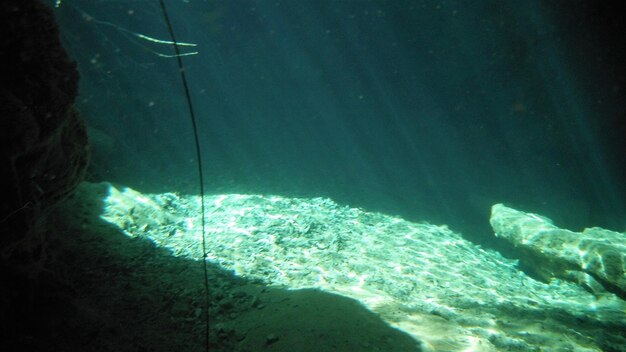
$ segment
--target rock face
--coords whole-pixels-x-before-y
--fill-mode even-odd
[[[61,44],[52,10],[37,0],[7,0],[0,2],[0,79],[0,277],[3,287],[0,296],[4,307],[10,310],[0,312],[1,318],[9,320],[14,316],[21,317],[29,315],[36,309],[31,301],[36,299],[36,292],[44,290],[41,286],[43,266],[46,261],[45,220],[48,210],[59,201],[71,193],[83,177],[88,159],[87,137],[82,118],[72,106],[77,94],[79,76],[75,63],[70,60]]]
[[[600,293],[605,290],[613,293],[626,300],[626,235],[600,228],[589,228],[581,232],[574,232],[556,227],[551,220],[541,216],[516,210],[497,203],[492,208],[490,223],[497,237],[505,238],[520,250],[524,256],[537,272],[546,279],[557,277],[577,282],[594,293]]]
[[[7,260],[14,251],[9,249],[22,240],[33,230],[35,220],[41,218],[46,209],[70,193],[82,179],[88,159],[87,137],[82,117],[71,107],[77,94],[79,76],[75,64],[70,60],[60,42],[59,35],[51,9],[36,0],[13,0],[3,1],[0,7],[0,23],[3,35],[0,44],[0,75],[2,82],[0,90],[0,173],[2,180],[0,184],[2,198],[0,202],[0,243],[2,247],[2,259]]]

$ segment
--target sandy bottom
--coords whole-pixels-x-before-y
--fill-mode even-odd
[[[176,257],[147,240],[127,237],[118,228],[102,220],[102,204],[96,199],[77,196],[63,203],[54,214],[53,229],[50,233],[51,247],[49,251],[51,269],[59,273],[66,286],[62,305],[51,317],[44,342],[35,336],[21,347],[55,351],[204,351],[206,347],[205,298],[203,268],[200,262]],[[209,346],[211,351],[420,351],[419,343],[408,335],[390,326],[355,300],[311,289],[293,290],[265,286],[258,282],[247,281],[217,267],[209,267]]]
[[[540,351],[624,351],[626,304],[612,295],[596,297],[575,284],[556,280],[540,283],[519,270],[515,261],[476,246],[444,227],[413,223],[380,214],[340,206],[327,199],[298,199],[243,195],[216,195],[207,200],[208,298],[200,245],[202,238],[197,221],[199,210],[198,197],[166,193],[158,195],[142,194],[119,185],[82,183],[75,195],[61,204],[51,218],[47,251],[49,280],[33,299],[37,313],[28,315],[37,328],[21,337],[15,351],[199,351],[284,351],[440,351],[451,352]]]

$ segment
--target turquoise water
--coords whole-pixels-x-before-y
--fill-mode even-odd
[[[626,228],[624,97],[623,43],[619,37],[621,19],[608,3],[601,5],[580,1],[568,5],[538,1],[347,1],[313,0],[273,1],[166,1],[179,46],[197,121],[207,203],[208,258],[212,269],[264,286],[292,290],[312,287],[358,300],[390,325],[421,341],[422,350],[533,350],[543,345],[548,350],[622,350],[624,301],[603,290],[605,276],[562,281],[564,273],[546,272],[533,256],[495,235],[489,223],[492,205],[502,203],[575,232],[594,225],[621,234]],[[101,220],[130,238],[144,240],[190,261],[200,257],[199,213],[197,159],[188,107],[170,37],[158,1],[64,0],[55,10],[64,44],[82,74],[77,105],[87,122],[92,153],[87,182],[113,182],[108,191]],[[438,338],[434,326],[454,331],[456,342]],[[575,244],[563,252],[585,255],[593,251]],[[605,345],[592,336],[606,325]],[[624,258],[623,248],[617,248],[610,257]],[[584,329],[568,332],[579,318]],[[266,347],[280,345],[272,336]],[[585,271],[597,264],[585,262]]]
[[[400,215],[410,219],[445,223],[480,240],[490,230],[485,225],[491,204],[505,202],[549,215],[565,226],[580,229],[591,224],[624,231],[623,142],[618,122],[622,114],[616,59],[598,16],[583,4],[567,9],[537,2],[509,2],[333,1],[174,1],[168,5],[179,41],[198,44],[181,50],[198,54],[183,57],[197,116],[209,192],[267,193],[308,197],[327,196],[344,204]],[[167,41],[168,34],[157,2],[71,1],[56,9],[66,46],[79,65],[82,76],[79,105],[90,124],[94,149],[92,172],[97,180],[119,181],[146,191],[173,190],[197,192],[192,133],[175,59],[156,54],[173,55],[172,47],[139,38],[136,33]],[[584,20],[588,27],[572,25]]]

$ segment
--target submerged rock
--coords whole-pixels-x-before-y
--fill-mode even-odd
[[[594,293],[600,293],[604,290],[611,292],[626,300],[626,235],[600,228],[588,228],[581,232],[575,232],[559,228],[549,219],[535,214],[522,212],[505,206],[501,204],[497,204],[492,207],[490,222],[497,237],[503,237],[521,250],[538,274],[546,278],[557,277],[576,282]]]

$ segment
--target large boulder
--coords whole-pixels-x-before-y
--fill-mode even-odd
[[[601,293],[606,290],[626,299],[626,235],[600,228],[588,228],[581,232],[575,232],[559,228],[553,224],[551,220],[545,217],[512,209],[501,204],[497,204],[492,207],[490,222],[496,236],[506,239],[519,249],[526,264],[531,265],[535,272],[546,279],[555,277],[577,282],[594,293]]]

